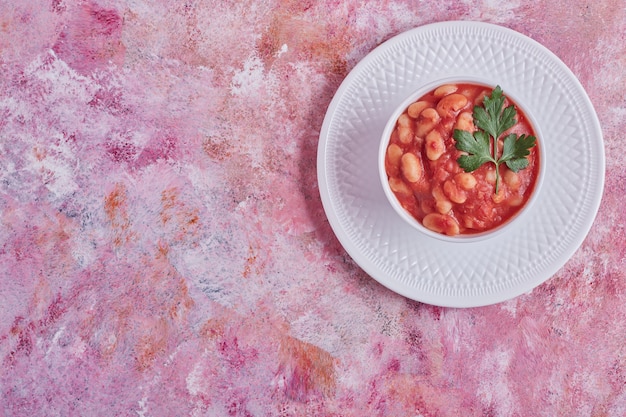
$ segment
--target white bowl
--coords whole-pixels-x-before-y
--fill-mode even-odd
[[[387,173],[385,167],[385,157],[390,138],[399,117],[412,103],[439,86],[446,84],[455,84],[466,83],[483,85],[488,88],[494,88],[499,83],[471,77],[463,78],[447,78],[438,80],[422,86],[408,95],[395,110],[389,118],[386,124],[381,137],[378,156],[378,166],[381,183],[387,199],[397,214],[408,224],[427,236],[451,242],[473,242],[492,237],[498,234],[503,233],[522,217],[534,203],[541,191],[545,170],[545,149],[542,138],[541,127],[536,121],[531,110],[513,95],[509,94],[505,86],[500,85],[505,96],[509,97],[522,111],[527,117],[535,132],[539,149],[539,175],[536,181],[530,197],[524,206],[509,219],[502,224],[488,231],[470,234],[461,234],[454,236],[450,236],[431,231],[424,226],[405,209],[401,205],[389,185]]]

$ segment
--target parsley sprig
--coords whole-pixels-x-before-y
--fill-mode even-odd
[[[530,153],[529,149],[536,145],[536,140],[535,136],[523,134],[519,136],[513,133],[506,135],[503,140],[502,154],[498,156],[498,148],[497,144],[501,136],[516,123],[516,110],[512,104],[502,110],[505,99],[501,87],[497,85],[491,95],[484,98],[483,107],[475,106],[473,110],[474,125],[479,129],[473,134],[467,131],[455,129],[453,134],[457,149],[467,153],[457,159],[458,165],[467,172],[473,172],[485,163],[490,162],[494,163],[496,168],[496,174],[495,193],[498,193],[500,181],[499,166],[504,162],[512,171],[517,172],[527,167],[529,163],[527,157]]]

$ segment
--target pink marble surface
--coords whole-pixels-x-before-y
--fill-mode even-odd
[[[626,416],[626,239],[624,225],[626,101],[626,14],[623,0],[477,1],[341,0],[309,1],[32,0],[0,4],[0,416]],[[495,306],[472,309],[447,309],[423,305],[394,294],[366,275],[347,255],[331,232],[320,202],[315,171],[318,136],[327,105],[348,71],[379,43],[400,32],[427,23],[451,19],[476,20],[500,24],[536,39],[558,55],[578,76],[596,108],[603,128],[607,159],[606,192],[594,226],[581,248],[554,277],[528,294]]]

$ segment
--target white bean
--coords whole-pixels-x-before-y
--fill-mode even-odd
[[[437,211],[441,214],[446,214],[450,212],[452,210],[453,206],[452,202],[448,200],[441,200],[436,202],[435,207]]]
[[[390,165],[391,165],[395,167],[399,167],[400,163],[400,160],[403,154],[403,152],[402,148],[398,145],[394,143],[389,145],[387,151],[387,155]]]
[[[412,194],[412,192],[410,188],[400,179],[396,177],[390,177],[388,181],[389,185],[391,189],[394,193],[407,196]]]
[[[424,199],[423,201],[422,199],[420,206],[422,211],[426,214],[432,213],[433,212],[433,208],[431,203],[430,200]]]
[[[455,175],[454,180],[460,187],[466,190],[471,190],[477,185],[477,181],[473,174],[466,172],[462,172]]]
[[[453,181],[448,180],[444,182],[443,188],[444,194],[453,202],[459,204],[464,203],[467,199],[467,195],[465,191],[458,188]]]
[[[438,98],[443,97],[456,92],[458,90],[458,86],[453,84],[447,84],[439,87],[434,90],[433,95]]]
[[[437,111],[433,107],[425,108],[421,113],[416,125],[415,135],[419,137],[423,137],[431,131],[440,121],[440,117]]]
[[[425,145],[426,155],[428,159],[433,161],[439,159],[445,151],[445,144],[443,139],[441,135],[438,130],[433,130],[425,137]]]
[[[413,103],[409,106],[407,110],[407,114],[414,119],[417,119],[422,111],[426,108],[430,106],[430,105],[431,104],[426,101],[418,101]]]
[[[437,186],[432,189],[431,193],[435,201],[435,207],[437,211],[441,214],[445,214],[449,213],[452,208],[452,202],[447,198],[440,186]]]
[[[504,181],[510,189],[514,191],[518,189],[520,189],[519,188],[521,184],[521,180],[518,174],[513,171],[509,169],[506,169],[503,175],[503,179]]]
[[[397,122],[399,126],[407,127],[411,127],[412,123],[412,121],[408,114],[406,113],[402,113],[404,114],[400,115]]]
[[[414,183],[418,181],[422,176],[422,172],[423,172],[420,161],[416,155],[409,152],[402,155],[401,160],[401,170],[404,176],[409,182]]]
[[[473,117],[472,113],[468,111],[464,111],[459,114],[455,125],[455,129],[463,130],[471,132],[475,132],[475,127],[473,121]]]
[[[398,129],[398,137],[400,141],[404,144],[408,144],[409,143],[413,140],[414,136],[414,131],[409,127],[403,126],[399,126]]]
[[[455,219],[449,216],[437,213],[430,213],[424,217],[422,222],[424,226],[430,230],[435,232],[453,236],[459,234],[459,225]]]
[[[467,104],[468,100],[463,94],[454,93],[449,95],[442,98],[439,102],[436,107],[438,112],[441,117],[445,117],[450,115],[455,112],[460,110]]]

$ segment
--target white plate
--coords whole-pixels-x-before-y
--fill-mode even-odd
[[[601,128],[596,114],[584,89],[566,65],[544,47],[526,36],[506,28],[484,23],[455,21],[431,24],[405,32],[382,44],[364,58],[349,74],[339,88],[329,106],[321,131],[318,152],[318,180],[323,205],[332,228],[345,250],[369,275],[393,291],[417,301],[440,306],[469,307],[497,303],[529,291],[549,278],[562,267],[578,248],[590,229],[600,204],[604,185],[605,160]],[[540,132],[545,162],[544,182],[533,204],[519,216],[507,231],[482,240],[466,242],[452,242],[427,236],[411,227],[396,213],[387,200],[380,182],[377,165],[380,137],[388,119],[399,104],[416,89],[439,80],[463,77],[493,85],[499,85],[530,113]]]

